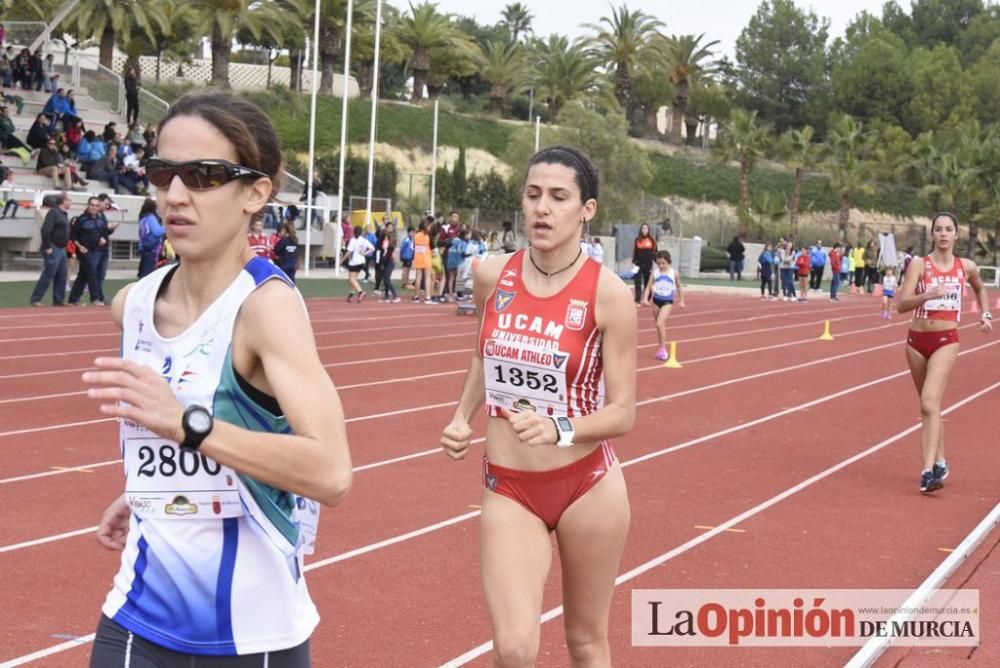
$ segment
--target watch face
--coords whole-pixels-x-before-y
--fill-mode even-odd
[[[572,424],[568,417],[558,417],[557,420],[559,427],[561,431],[573,431]]]
[[[191,411],[188,417],[188,424],[191,429],[198,433],[205,433],[210,429],[212,421],[212,417],[207,411],[201,410]]]

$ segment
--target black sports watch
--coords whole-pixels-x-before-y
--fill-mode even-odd
[[[191,405],[184,412],[182,419],[182,426],[184,433],[184,439],[180,444],[181,448],[197,450],[213,429],[214,419],[208,409],[198,405]]]

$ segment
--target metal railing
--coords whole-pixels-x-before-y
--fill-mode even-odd
[[[121,114],[125,113],[125,94],[123,78],[97,62],[97,57],[73,51],[72,60],[72,83],[74,87],[85,88],[89,97],[107,104],[114,113]]]

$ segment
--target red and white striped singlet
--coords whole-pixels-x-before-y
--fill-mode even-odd
[[[959,323],[962,303],[962,294],[966,279],[964,267],[960,258],[955,257],[951,268],[947,271],[939,271],[934,265],[929,255],[923,258],[923,275],[918,281],[916,288],[916,294],[923,294],[932,287],[938,285],[945,285],[948,289],[948,293],[942,297],[924,302],[916,311],[915,318],[921,319],[949,320]]]
[[[524,254],[523,250],[512,255],[502,271],[496,287],[485,305],[479,340],[484,367],[487,414],[497,417],[500,407],[517,410],[533,408],[542,415],[575,417],[589,414],[604,406],[604,391],[601,334],[596,325],[594,312],[601,265],[588,258],[568,286],[553,296],[545,298],[536,297],[528,292],[521,278]]]

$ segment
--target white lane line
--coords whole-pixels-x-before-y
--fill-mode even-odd
[[[997,504],[983,519],[938,566],[907,599],[901,606],[902,610],[889,619],[887,626],[891,629],[894,624],[901,623],[912,617],[912,611],[921,608],[938,589],[971,554],[991,531],[1000,524],[1000,504]],[[844,668],[869,668],[888,647],[891,638],[874,636],[851,658]]]
[[[435,351],[388,357],[372,358],[325,364],[325,368],[363,364],[373,364],[386,361],[396,361],[451,354],[462,352],[471,352],[471,349]],[[756,316],[748,318],[723,320],[706,323],[694,323],[671,327],[670,331],[717,325],[730,325],[778,317],[782,315]],[[679,343],[690,341],[704,341],[722,338],[727,338],[772,331],[772,326],[759,329],[696,337],[679,341]],[[92,367],[82,368],[61,369],[35,372],[27,372],[0,376],[0,380],[60,374],[86,370]],[[411,339],[403,339],[398,341],[412,341],[469,336],[473,333],[471,326],[468,332],[429,337],[419,337]],[[318,350],[342,348],[356,348],[361,344],[351,343],[317,347]],[[815,325],[817,321],[781,325],[785,329],[799,328]],[[867,313],[829,319],[833,322],[866,317]],[[637,334],[656,332],[655,327],[638,329]],[[376,328],[371,330],[357,330],[360,331],[381,331],[394,328]],[[420,325],[405,326],[407,330],[420,328]],[[646,348],[657,344],[642,344],[639,348]],[[427,325],[423,327],[436,327],[439,325]],[[317,331],[316,335],[325,334]]]
[[[715,537],[820,481],[825,479],[852,464],[871,455],[919,430],[922,426],[918,423],[903,430],[865,450],[839,462],[761,503],[729,519],[710,530],[618,576],[615,581],[616,587],[645,573]],[[458,668],[492,650],[494,643],[490,640],[443,664],[441,668]],[[966,397],[948,408],[941,413],[948,414],[970,402],[999,388],[999,382]],[[540,623],[545,623],[562,615],[564,608],[560,605],[545,612],[540,618]],[[645,457],[622,464],[623,466],[645,460]],[[660,451],[660,454],[679,449],[675,448]],[[755,423],[749,423],[733,429],[737,430]],[[887,378],[909,375],[905,372]],[[788,413],[784,410],[780,415]]]
[[[15,668],[52,655],[68,650],[72,649],[81,645],[90,643],[94,641],[96,634],[92,633],[69,641],[10,660],[0,664],[0,668]]]
[[[0,554],[10,552],[65,539],[75,537],[92,533],[97,531],[98,526],[94,526],[75,530],[41,538],[14,544],[4,546],[0,546]]]

